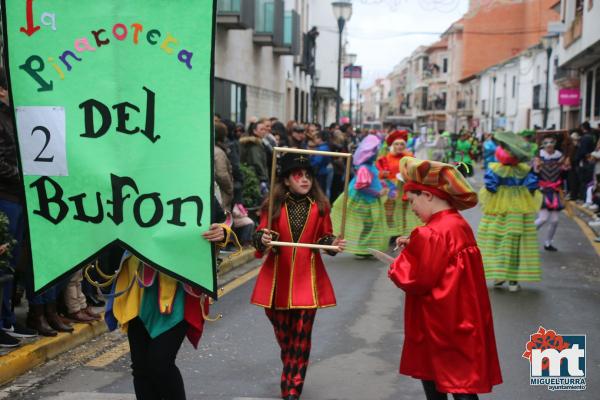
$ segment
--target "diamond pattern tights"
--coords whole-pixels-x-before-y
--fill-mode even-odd
[[[281,349],[281,358],[283,365],[283,369],[281,377],[281,394],[283,398],[290,396],[294,396],[299,397],[302,391],[310,354],[312,329],[317,309],[288,310],[283,310],[265,309],[266,314],[273,326],[275,335],[278,343]]]

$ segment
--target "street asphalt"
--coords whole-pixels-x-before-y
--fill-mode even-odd
[[[519,400],[524,399],[598,399],[600,388],[600,312],[600,258],[575,222],[562,214],[555,244],[561,250],[556,253],[542,252],[543,280],[539,283],[524,284],[520,292],[510,294],[507,290],[489,289],[494,316],[496,336],[504,381],[492,394],[482,395],[481,399]],[[311,359],[302,400],[401,400],[424,399],[420,382],[397,373],[404,332],[403,314],[404,294],[387,279],[387,267],[376,260],[357,260],[346,254],[335,257],[323,256],[336,291],[338,307],[318,311],[314,329]],[[178,357],[178,364],[183,374],[189,399],[220,399],[233,400],[278,399],[280,363],[278,350],[271,327],[262,309],[249,304],[254,278],[226,295],[212,309],[212,314],[223,313],[224,319],[207,325],[200,348],[196,351],[186,342]],[[0,390],[0,400],[4,396],[14,399],[49,399],[121,400],[134,399],[128,353],[107,364],[77,361],[77,350],[45,367],[31,373],[11,385]],[[529,362],[521,356],[530,335],[536,332],[540,325],[561,334],[587,334],[586,355],[587,390],[579,392],[552,392],[543,386],[529,386]],[[103,348],[96,357],[105,357],[125,339],[112,333],[99,340]],[[479,209],[463,214],[475,228],[480,217]]]

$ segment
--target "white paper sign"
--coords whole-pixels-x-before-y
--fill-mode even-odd
[[[47,176],[67,176],[68,172],[66,156],[66,132],[65,111],[64,107],[16,107],[16,120],[22,166],[24,175]]]

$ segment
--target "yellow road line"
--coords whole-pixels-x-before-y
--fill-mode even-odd
[[[86,365],[87,367],[100,368],[106,367],[106,366],[115,361],[121,357],[127,354],[130,350],[128,341],[125,341],[101,355],[89,361]]]
[[[103,368],[114,362],[127,354],[130,350],[128,341],[125,341],[110,350],[91,360],[86,365],[87,367],[98,368]],[[223,297],[237,288],[243,285],[258,275],[260,268],[257,267],[228,283],[221,289],[221,293],[219,297]]]
[[[598,256],[600,257],[600,243],[596,242],[595,241],[595,237],[590,227],[583,221],[578,217],[573,218],[573,219],[579,226],[583,232],[590,242],[592,246],[595,250]]]
[[[235,279],[231,282],[226,285],[222,288],[221,295],[220,297],[222,297],[239,287],[243,285],[258,275],[260,269],[261,268],[257,267],[239,277]]]

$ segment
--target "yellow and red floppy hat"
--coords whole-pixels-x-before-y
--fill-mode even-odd
[[[409,191],[426,191],[449,202],[454,207],[459,210],[465,210],[474,207],[478,201],[477,193],[475,191],[464,177],[454,166],[439,162],[427,160],[421,160],[411,157],[403,157],[400,161],[400,167],[399,169],[404,185],[403,189],[405,194]],[[402,198],[406,201],[406,195]]]

